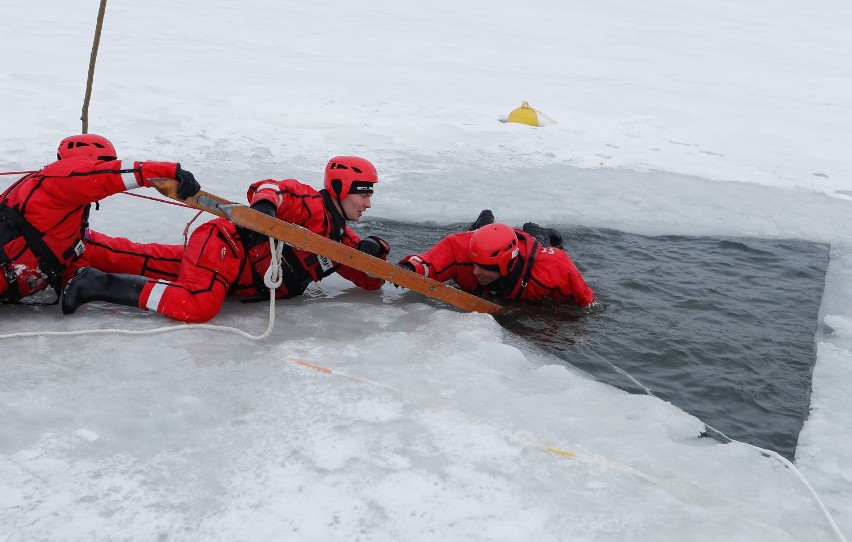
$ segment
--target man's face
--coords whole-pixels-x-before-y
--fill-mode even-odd
[[[499,271],[491,271],[484,269],[478,265],[474,263],[473,266],[473,272],[474,276],[479,284],[485,286],[496,280],[501,276]]]
[[[367,209],[371,208],[371,194],[350,194],[341,200],[341,207],[346,217],[353,221],[359,221],[362,215]]]

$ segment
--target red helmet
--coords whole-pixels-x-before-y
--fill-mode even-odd
[[[339,156],[331,159],[326,166],[325,173],[324,187],[340,201],[351,193],[368,194],[373,194],[373,185],[379,181],[375,167],[367,159],[351,156]]]
[[[117,154],[112,143],[103,136],[92,134],[81,134],[67,137],[60,142],[57,152],[57,159],[67,159],[72,157],[81,156],[87,157],[96,160],[116,160]]]
[[[508,225],[497,223],[493,223],[482,227],[475,231],[470,240],[469,253],[471,260],[479,266],[488,269],[499,271],[501,275],[507,275],[511,263],[519,254],[518,238],[515,231]]]

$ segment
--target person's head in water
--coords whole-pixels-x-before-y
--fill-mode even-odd
[[[469,247],[469,256],[474,265],[473,273],[477,281],[483,285],[489,284],[502,276],[506,276],[515,264],[519,253],[517,234],[510,226],[498,223],[492,223],[477,229],[471,237]]]

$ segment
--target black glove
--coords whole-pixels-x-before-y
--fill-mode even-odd
[[[388,254],[390,250],[388,243],[376,236],[370,236],[361,240],[356,248],[360,251],[378,258],[380,258]]]
[[[406,261],[402,261],[398,263],[397,262],[397,266],[403,269],[405,269],[412,272],[416,272],[414,266],[410,263]],[[394,283],[393,283],[392,283],[395,288],[406,288]]]
[[[495,218],[492,211],[486,209],[482,211],[476,220],[468,227],[468,231],[473,231],[478,229],[486,225],[494,223]]]
[[[269,216],[275,217],[277,212],[277,208],[274,203],[270,201],[265,199],[261,199],[251,205],[251,209],[258,211]]]
[[[196,195],[200,191],[201,187],[194,177],[192,173],[183,169],[178,165],[176,169],[175,178],[179,184],[177,191],[178,198],[183,199]]]
[[[522,229],[535,238],[543,245],[563,249],[562,238],[560,233],[554,229],[544,228],[535,223],[529,222],[523,225]]]
[[[266,235],[247,228],[239,227],[238,230],[245,247],[249,250],[262,244],[268,241],[269,237]],[[251,205],[252,209],[270,216],[275,216],[277,209],[275,205],[268,200],[260,200]]]

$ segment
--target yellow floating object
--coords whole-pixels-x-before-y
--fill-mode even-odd
[[[521,106],[513,110],[509,115],[507,121],[515,123],[524,124],[537,127],[539,126],[539,120],[537,111],[528,104],[525,100],[521,105]]]

